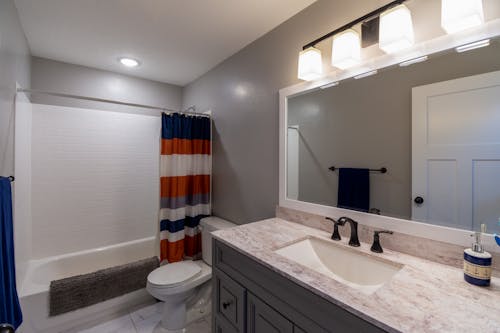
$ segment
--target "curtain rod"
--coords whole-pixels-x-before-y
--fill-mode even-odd
[[[386,5],[379,8],[365,15],[346,24],[341,27],[326,34],[303,46],[303,51],[310,47],[313,47],[320,42],[333,36],[348,29],[349,29],[358,24],[368,20],[395,6],[403,3],[408,0],[398,0],[390,2]]]
[[[210,118],[212,116],[208,114],[203,114],[195,112],[189,112],[189,110],[196,110],[195,106],[189,106],[186,110],[182,111],[175,110],[167,108],[148,105],[143,104],[131,103],[113,100],[93,97],[84,96],[61,93],[49,92],[31,89],[18,88],[16,92],[20,92],[32,94],[49,95],[49,96],[69,98],[91,101],[98,102],[128,106],[149,109],[156,110],[164,112],[176,113],[180,113],[190,115],[206,117]]]

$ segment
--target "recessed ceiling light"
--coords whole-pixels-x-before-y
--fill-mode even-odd
[[[121,58],[119,58],[119,62],[123,65],[127,67],[134,68],[132,67],[136,67],[139,65],[139,61],[136,60],[131,58],[123,57]]]

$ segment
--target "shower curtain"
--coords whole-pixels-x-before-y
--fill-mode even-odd
[[[16,329],[22,324],[22,315],[16,288],[15,264],[14,257],[13,228],[11,185],[10,179],[5,177],[0,177],[0,265],[1,269],[0,274],[1,293],[0,316],[0,324],[10,324]]]
[[[200,219],[210,215],[211,153],[211,123],[208,117],[182,115],[175,113],[170,115],[162,114],[162,132],[160,170],[161,197],[160,204],[160,259],[162,263],[170,263],[188,259],[199,259],[201,255],[201,236],[199,228]]]

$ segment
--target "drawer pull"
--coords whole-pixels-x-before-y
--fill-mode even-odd
[[[234,302],[230,301],[226,301],[222,303],[223,309],[226,309]]]

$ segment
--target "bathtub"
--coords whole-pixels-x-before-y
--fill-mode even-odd
[[[142,239],[105,247],[29,261],[24,281],[19,288],[20,301],[23,312],[24,321],[18,332],[25,333],[41,333],[70,332],[76,329],[96,324],[122,314],[133,306],[154,301],[144,288],[94,305],[53,317],[48,317],[49,307],[49,286],[51,281],[81,274],[90,273],[97,270],[128,263],[142,259],[151,257],[156,254],[156,236]]]

